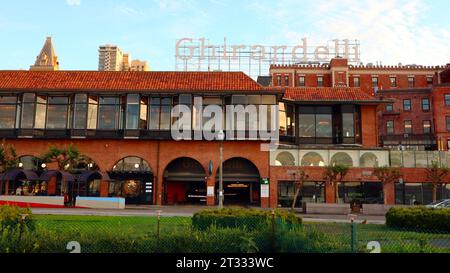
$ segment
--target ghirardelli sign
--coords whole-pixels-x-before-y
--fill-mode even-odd
[[[222,43],[218,44],[212,44],[204,38],[183,38],[176,41],[175,54],[177,61],[196,61],[196,64],[205,60],[212,61],[219,60],[231,62],[232,61],[241,61],[242,58],[246,58],[250,61],[276,63],[316,63],[327,62],[331,59],[339,56],[348,59],[349,63],[360,63],[360,45],[357,40],[341,39],[335,39],[327,42],[321,45],[313,45],[309,43],[307,38],[301,39],[297,45],[278,45],[268,46],[259,44],[249,45],[237,44],[231,45],[227,43],[226,37]]]

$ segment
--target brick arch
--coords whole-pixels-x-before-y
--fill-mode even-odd
[[[116,158],[117,159],[113,160],[113,163],[108,163],[107,168],[104,170],[101,171],[111,171],[113,168],[119,161],[128,157],[135,157],[140,158],[146,162],[150,168],[153,173],[156,173],[157,170],[156,169],[152,164],[151,158],[147,158],[144,154],[130,154],[126,153],[128,154],[122,154],[114,158]]]
[[[245,157],[241,156],[231,156],[227,158],[224,158],[223,163],[224,164],[228,161],[234,159],[242,159],[249,162],[250,163],[255,167],[257,171],[259,176],[261,177],[261,171],[255,163],[251,160]],[[216,176],[220,175],[219,174],[219,165],[216,169]]]
[[[185,158],[192,160],[198,163],[202,168],[206,178],[208,176],[208,172],[204,165],[202,164],[200,160],[195,159],[194,157],[188,156],[180,156],[175,158],[174,158],[169,161],[168,162],[164,167],[165,168],[161,168],[162,171],[161,176],[163,176],[165,172],[171,163],[175,162],[177,160]]]

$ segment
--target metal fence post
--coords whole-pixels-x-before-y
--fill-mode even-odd
[[[351,220],[351,249],[352,253],[353,253],[357,252],[356,229],[356,222],[355,224],[353,217]]]
[[[275,211],[273,209],[272,212],[272,217],[271,221],[272,227],[272,248],[274,252],[275,250],[276,234],[275,235],[276,231],[275,215]]]
[[[157,214],[157,238],[159,241],[160,233],[160,227],[161,215],[161,211],[158,211]]]

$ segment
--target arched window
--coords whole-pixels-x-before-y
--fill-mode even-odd
[[[337,165],[341,165],[349,167],[352,167],[353,165],[353,161],[352,159],[347,153],[343,152],[339,152],[332,156],[330,164],[332,166]]]
[[[81,173],[87,171],[97,171],[100,169],[99,168],[95,161],[90,158],[86,156],[83,156],[77,160],[73,166],[72,171],[74,173]]]
[[[113,167],[113,171],[120,172],[149,172],[152,170],[151,169],[148,163],[143,159],[139,157],[126,157],[117,162]]]
[[[360,159],[360,167],[374,168],[379,166],[379,164],[378,159],[376,155],[370,152],[363,154]]]
[[[302,166],[312,166],[316,167],[321,166],[325,166],[324,160],[323,159],[321,155],[315,152],[309,152],[303,156],[301,163]]]
[[[41,167],[39,163],[39,159],[37,157],[31,156],[25,155],[27,156],[21,156],[18,161],[19,163],[18,167],[23,169],[26,170],[39,170]]]
[[[278,154],[276,158],[276,165],[279,166],[295,166],[295,159],[293,155],[291,153],[287,152],[282,152]]]

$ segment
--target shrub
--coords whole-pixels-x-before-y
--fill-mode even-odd
[[[386,217],[386,224],[388,227],[401,228],[414,229],[418,229],[432,231],[450,231],[450,209],[434,209],[423,207],[414,207],[412,208],[392,208],[387,212]]]
[[[21,208],[14,206],[5,205],[0,207],[0,232],[7,228],[15,228],[23,223],[29,230],[34,230],[35,226],[35,222],[31,210],[28,208]]]
[[[194,214],[192,220],[193,228],[200,230],[205,230],[212,226],[219,228],[240,228],[248,230],[254,230],[258,229],[262,230],[270,227],[272,222],[272,212],[268,211],[252,209],[232,209],[230,208],[226,209],[204,210]],[[275,218],[277,226],[285,226],[292,227],[301,225],[302,219],[298,217],[293,213],[287,211],[275,210]]]

